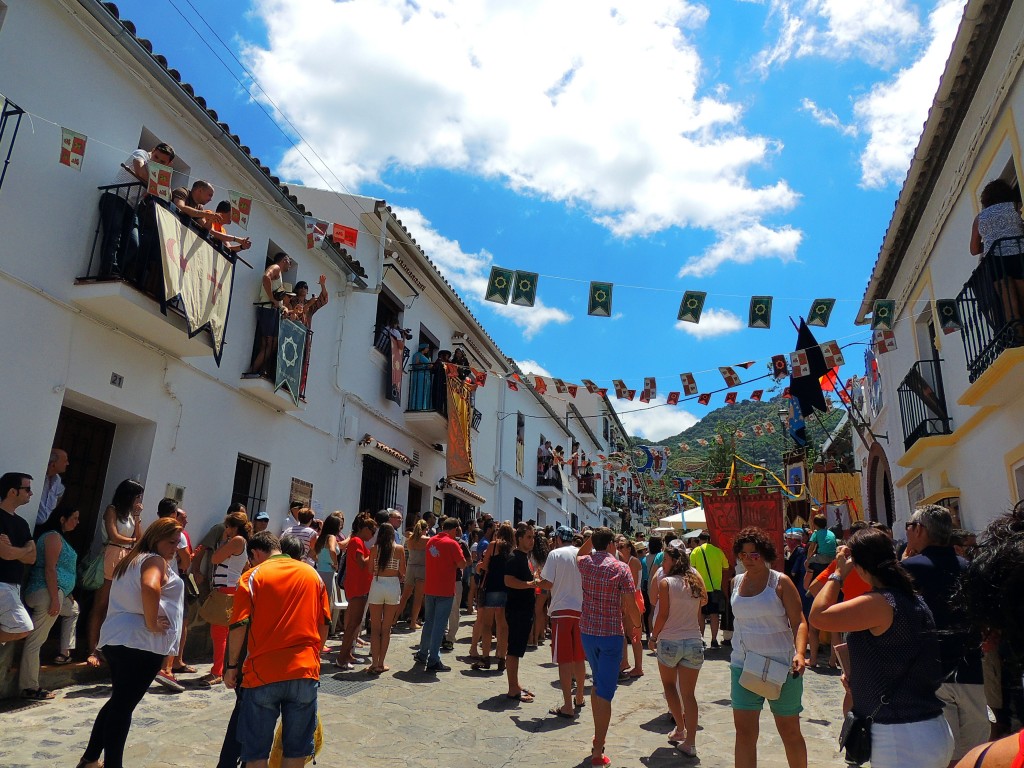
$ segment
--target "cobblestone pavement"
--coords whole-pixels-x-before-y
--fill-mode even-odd
[[[521,667],[521,683],[538,694],[534,704],[508,701],[504,676],[495,672],[472,672],[466,658],[472,617],[464,616],[455,652],[442,656],[453,671],[432,675],[412,666],[411,647],[420,639],[400,626],[393,636],[388,662],[392,670],[376,680],[363,671],[343,672],[325,663],[319,701],[325,736],[324,750],[316,762],[321,766],[357,765],[361,768],[393,768],[397,764],[442,768],[519,765],[540,766],[587,766],[593,726],[588,707],[575,721],[548,715],[546,710],[560,701],[555,667],[550,663],[550,646],[530,650]],[[684,757],[665,741],[670,729],[654,656],[644,656],[645,676],[620,686],[613,704],[613,718],[606,749],[613,766],[660,768],[695,765],[707,768],[733,766],[733,733],[729,694],[728,650],[709,651],[697,685],[701,731],[697,739],[698,759]],[[197,676],[181,676],[190,689],[181,694],[168,693],[155,683],[137,709],[124,759],[128,767],[214,766],[235,694],[221,687],[201,688]],[[40,703],[8,701],[0,713],[0,765],[9,767],[74,766],[83,752],[95,714],[110,693],[108,684],[85,684],[61,689],[55,701]],[[808,672],[805,681],[803,729],[808,746],[810,766],[845,766],[835,747],[840,723],[841,686],[834,672]],[[782,745],[768,711],[762,715],[758,765],[773,768],[786,766]]]

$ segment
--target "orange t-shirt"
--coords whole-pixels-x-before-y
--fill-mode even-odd
[[[871,585],[867,584],[859,575],[854,568],[848,574],[843,584],[842,589],[844,598],[848,600],[867,593],[873,589]],[[815,580],[823,585],[836,570],[837,561],[833,560],[828,566]]]
[[[242,668],[243,688],[255,687],[275,682],[307,678],[318,679],[320,675],[321,628],[330,622],[331,616],[327,592],[321,577],[308,565],[284,555],[275,555],[243,574],[234,598],[231,626],[249,620],[248,655]]]

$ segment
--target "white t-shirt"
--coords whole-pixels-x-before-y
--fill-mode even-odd
[[[134,183],[138,183],[139,179],[122,167],[119,167],[111,184],[118,185]],[[131,168],[135,160],[140,160],[144,165],[149,163],[150,157],[150,153],[141,149],[136,149],[122,164]]]
[[[570,610],[579,612],[582,610],[583,596],[582,580],[577,565],[578,548],[570,545],[557,548],[549,553],[541,572],[542,579],[552,582],[551,599],[548,613],[552,615],[559,611]]]

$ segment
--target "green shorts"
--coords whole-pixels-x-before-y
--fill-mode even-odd
[[[799,715],[802,711],[803,675],[795,678],[790,675],[784,684],[779,699],[769,701],[770,712],[777,716],[790,716]],[[755,711],[762,711],[765,698],[744,688],[739,682],[742,671],[741,667],[730,665],[731,677],[731,705],[734,710]]]

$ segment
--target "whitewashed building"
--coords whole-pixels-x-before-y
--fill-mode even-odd
[[[868,354],[864,401],[874,437],[868,449],[857,444],[859,466],[863,467],[868,517],[895,525],[899,534],[913,507],[924,502],[949,505],[963,527],[976,531],[1024,497],[1024,401],[1020,396],[1024,359],[1022,305],[999,297],[1000,286],[1012,286],[1011,271],[1023,268],[1019,254],[1002,257],[991,249],[979,258],[970,253],[972,222],[980,210],[980,191],[992,179],[1005,179],[1020,194],[1024,113],[1024,85],[1021,78],[1024,48],[1024,3],[969,0],[937,93],[866,290],[858,321],[868,323],[876,299],[894,299],[897,320],[892,337],[896,349]],[[944,327],[943,300],[955,300],[962,331]],[[996,242],[1005,252],[1017,254],[1019,241]]]

